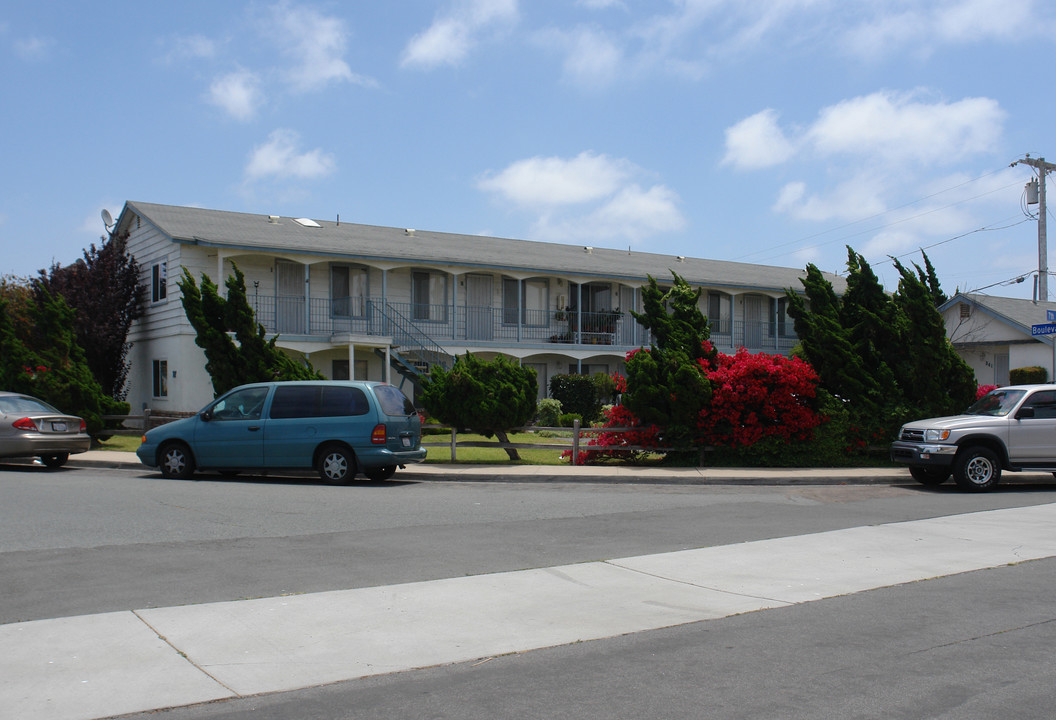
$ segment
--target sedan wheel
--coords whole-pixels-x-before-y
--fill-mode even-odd
[[[342,446],[332,445],[325,448],[320,455],[318,463],[318,470],[321,478],[328,483],[341,485],[350,483],[355,475],[355,458],[351,451]]]
[[[979,447],[970,447],[960,452],[955,460],[953,474],[958,487],[964,490],[978,492],[991,490],[999,483],[1001,475],[1001,466],[996,454],[987,448]]]
[[[40,456],[41,462],[47,467],[52,469],[61,467],[68,461],[69,453],[58,453],[56,454],[46,455]]]
[[[195,468],[195,462],[188,447],[181,443],[171,443],[162,447],[160,454],[161,458],[160,469],[164,478],[187,479],[193,475]]]

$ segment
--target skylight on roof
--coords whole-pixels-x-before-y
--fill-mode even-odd
[[[305,227],[316,228],[321,228],[322,226],[314,220],[307,218],[295,218],[294,221],[299,224]]]

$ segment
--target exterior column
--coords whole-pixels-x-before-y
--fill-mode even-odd
[[[354,344],[350,342],[348,346],[349,366],[350,366],[349,373],[349,380],[356,380],[355,373],[355,348]]]

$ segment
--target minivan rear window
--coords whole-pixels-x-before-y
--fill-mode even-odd
[[[390,416],[409,416],[417,413],[412,403],[398,388],[388,385],[377,385],[374,389],[383,413]]]
[[[363,415],[367,413],[369,408],[366,396],[360,388],[340,386],[293,385],[277,387],[270,411],[270,418],[283,419],[309,417],[334,417]]]

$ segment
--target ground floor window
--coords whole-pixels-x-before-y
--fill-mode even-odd
[[[156,398],[162,398],[167,397],[167,377],[168,373],[167,360],[160,360],[156,359],[152,361],[152,395]]]

